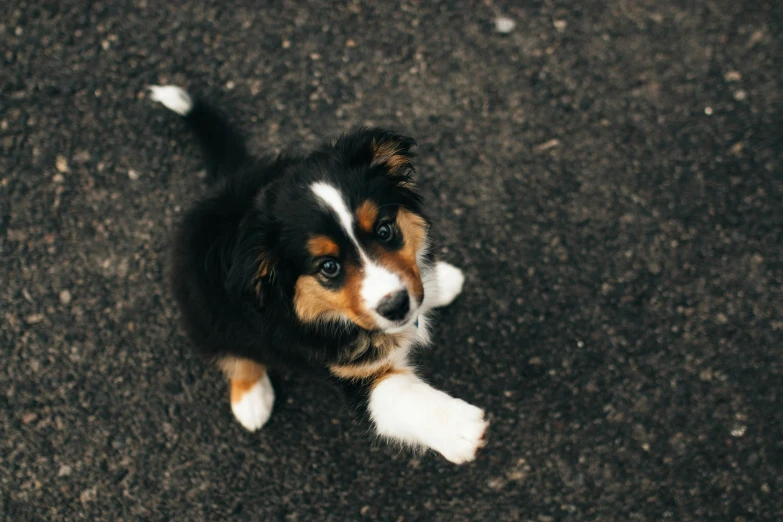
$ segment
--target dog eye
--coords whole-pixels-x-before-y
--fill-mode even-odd
[[[394,236],[394,230],[392,226],[388,223],[382,223],[376,230],[376,236],[380,241],[385,243],[390,241]]]
[[[333,259],[327,259],[322,261],[319,267],[320,273],[329,278],[334,278],[338,276],[340,272],[341,268],[339,263]]]

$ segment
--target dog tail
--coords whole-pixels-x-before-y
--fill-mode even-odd
[[[237,171],[249,160],[243,137],[239,134],[218,111],[202,101],[193,97],[180,87],[169,85],[163,86],[149,86],[150,98],[162,104],[167,108],[183,117],[185,121],[198,140],[202,148],[207,167],[209,181],[216,181]]]

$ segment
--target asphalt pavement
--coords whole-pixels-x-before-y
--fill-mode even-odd
[[[3,5],[0,34],[0,520],[218,521],[747,521],[783,519],[783,294],[783,6],[776,1],[630,1],[269,2],[19,1]],[[176,117],[145,98],[145,85],[175,83],[217,101],[247,133],[253,151],[305,150],[358,125],[386,125],[415,137],[419,142],[418,178],[437,230],[438,251],[468,275],[463,296],[440,315],[432,347],[417,354],[422,374],[437,387],[487,409],[491,423],[487,445],[473,464],[456,467],[434,454],[414,455],[370,440],[351,423],[336,391],[292,373],[274,375],[278,399],[272,419],[260,433],[247,433],[233,420],[221,376],[194,357],[166,284],[172,227],[202,188],[199,151]]]

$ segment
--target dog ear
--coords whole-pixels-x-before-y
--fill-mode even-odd
[[[260,221],[258,217],[248,216],[241,224],[231,251],[224,283],[227,291],[231,296],[254,295],[262,305],[264,298],[264,288],[273,275],[275,264],[275,259],[270,248],[268,248],[269,231]]]
[[[340,138],[335,145],[337,149],[347,155],[352,166],[356,167],[364,165],[384,168],[390,175],[408,175],[413,169],[412,160],[415,154],[412,150],[416,143],[414,139],[387,130],[376,128],[365,128]]]
[[[395,134],[387,134],[378,139],[373,139],[370,145],[372,161],[371,159],[371,166],[384,166],[390,173],[397,174],[403,174],[408,171],[413,169],[412,160],[414,153],[410,150],[415,144],[415,139]]]

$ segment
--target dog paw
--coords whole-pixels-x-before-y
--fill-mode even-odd
[[[484,411],[459,399],[452,399],[441,411],[441,418],[431,445],[432,448],[440,453],[449,461],[455,464],[462,464],[474,460],[478,450],[486,444],[484,437],[488,424],[484,417]]]
[[[465,279],[463,272],[453,265],[444,262],[440,262],[435,266],[438,287],[437,302],[436,306],[444,306],[448,305],[461,293]]]
[[[271,414],[273,408],[275,397],[274,389],[266,373],[254,386],[241,396],[240,400],[236,402],[232,402],[232,410],[235,417],[243,427],[250,431],[255,431],[262,427],[268,420]]]

